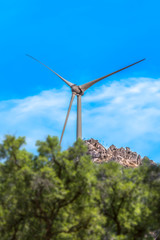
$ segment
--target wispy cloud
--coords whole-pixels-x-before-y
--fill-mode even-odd
[[[147,155],[151,158],[158,161],[160,153],[159,147],[160,137],[160,79],[142,78],[130,78],[104,85],[97,85],[97,88],[92,88],[82,97],[83,119],[83,137],[88,139],[92,137],[98,139],[107,146],[114,144],[119,147],[129,146],[133,151],[137,151],[142,155]],[[28,149],[33,150],[34,148],[33,143],[38,139],[44,139],[48,134],[60,136],[69,102],[70,98],[70,90],[66,87],[59,90],[54,89],[47,91],[42,91],[39,95],[28,97],[24,99],[17,99],[0,102],[0,122],[1,126],[0,131],[1,139],[4,134],[13,134],[27,136]],[[76,115],[76,102],[75,100],[64,137],[63,146],[66,147],[72,144],[75,139]]]

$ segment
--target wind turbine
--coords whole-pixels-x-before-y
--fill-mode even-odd
[[[145,60],[145,58],[141,60],[127,66],[111,73],[99,78],[89,82],[81,85],[77,85],[70,82],[62,77],[46,65],[40,61],[33,57],[27,54],[25,54],[29,57],[35,60],[50,70],[54,73],[70,87],[72,92],[71,100],[70,101],[69,106],[66,117],[62,132],[60,140],[60,144],[61,144],[63,136],[66,126],[69,115],[74,98],[77,96],[77,139],[80,138],[82,138],[82,126],[81,109],[81,96],[83,96],[85,91],[93,85],[98,82],[110,76],[128,68]]]

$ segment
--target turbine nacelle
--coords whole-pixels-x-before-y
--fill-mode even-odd
[[[84,91],[79,87],[81,86],[78,86],[75,84],[71,86],[72,93],[78,96],[81,95],[81,96],[84,95]]]

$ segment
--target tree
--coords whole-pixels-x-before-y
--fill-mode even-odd
[[[151,169],[151,165],[149,168],[148,164],[137,168],[125,168],[114,162],[109,163],[100,165],[98,173],[99,182],[100,196],[99,204],[101,207],[101,211],[105,218],[105,222],[104,227],[106,231],[104,239],[114,239],[118,240],[127,239],[134,240],[149,239],[153,239],[153,233],[157,228],[159,212],[155,215],[156,210],[158,210],[158,199],[159,193],[153,184],[153,182],[149,184],[149,176],[151,176]],[[156,183],[159,187],[160,185],[157,181]],[[155,169],[152,169],[155,173]]]
[[[28,240],[32,239],[36,240],[56,240],[65,239],[69,240],[88,239],[100,239],[102,228],[101,230],[100,222],[103,218],[100,217],[99,210],[96,204],[97,195],[95,190],[96,182],[95,168],[90,159],[86,153],[87,149],[82,140],[78,140],[68,151],[61,152],[57,137],[48,136],[46,141],[37,141],[38,155],[35,156],[21,148],[25,142],[25,138],[20,137],[16,139],[14,136],[7,136],[0,146],[0,156],[3,161],[0,166],[0,238],[4,240]]]
[[[79,140],[71,147],[66,151],[61,151],[58,139],[59,138],[48,136],[46,141],[37,141],[37,154],[35,155],[30,153],[23,148],[25,141],[24,137],[17,138],[7,135],[0,147],[0,156],[1,160],[0,167],[0,239],[7,240],[81,240],[135,240],[154,239],[154,236],[158,236],[160,227],[160,166],[151,164],[150,159],[144,159],[143,165],[137,168],[125,168],[117,163],[113,162],[98,164],[93,163],[87,153],[87,148],[83,141]]]

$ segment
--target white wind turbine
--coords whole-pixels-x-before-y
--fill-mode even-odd
[[[145,60],[146,59],[143,59],[125,67],[118,70],[109,74],[104,76],[97,79],[84,84],[80,85],[79,86],[68,81],[62,77],[50,68],[43,63],[38,60],[35,58],[27,54],[28,57],[30,57],[40,63],[46,67],[54,73],[62,80],[71,88],[72,94],[68,110],[63,128],[60,140],[60,144],[61,144],[63,136],[67,122],[71,108],[73,101],[75,96],[77,96],[77,139],[80,138],[82,138],[82,127],[81,110],[81,97],[87,89],[96,83],[110,76],[123,70],[141,62]]]

